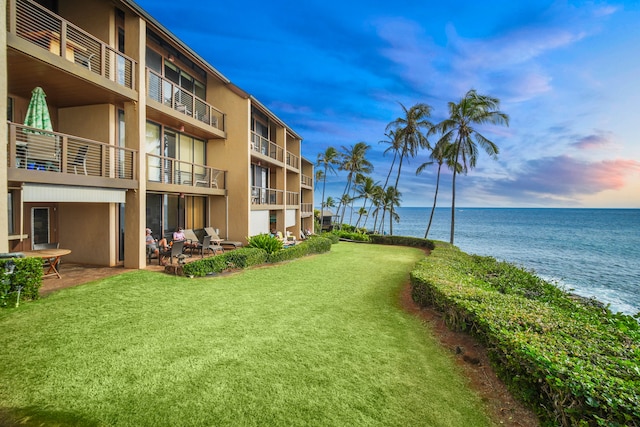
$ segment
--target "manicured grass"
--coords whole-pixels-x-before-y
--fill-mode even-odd
[[[314,426],[387,425],[406,426],[491,426],[478,397],[470,391],[450,356],[438,347],[425,325],[399,307],[399,293],[416,261],[423,257],[421,250],[386,246],[339,243],[328,253],[273,266],[247,270],[231,276],[205,279],[190,279],[143,271],[133,272],[53,294],[45,299],[0,312],[0,426],[21,419],[28,425],[211,426],[215,425]]]

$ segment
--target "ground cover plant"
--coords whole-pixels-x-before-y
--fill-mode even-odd
[[[601,306],[573,296],[527,271],[489,257],[470,256],[449,245],[439,243],[429,257],[422,261],[412,273],[412,292],[414,300],[424,306],[434,306],[444,313],[451,328],[471,332],[480,338],[490,351],[496,370],[503,380],[549,424],[568,426],[640,426],[640,326],[634,317],[611,313]]]
[[[247,269],[233,275],[194,279],[145,271],[135,271],[63,291],[15,309],[0,311],[0,425],[152,426],[201,425],[335,426],[372,425],[491,426],[478,395],[471,393],[450,355],[442,349],[421,321],[399,307],[399,294],[416,262],[424,257],[421,249],[341,243],[325,254],[274,265]]]

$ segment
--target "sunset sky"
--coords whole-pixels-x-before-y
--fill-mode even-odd
[[[600,2],[566,1],[416,1],[336,0],[211,2],[195,1],[139,0],[140,6],[234,83],[257,98],[303,138],[303,156],[312,161],[330,145],[339,149],[363,141],[371,146],[369,157],[375,167],[373,179],[384,182],[392,157],[383,157],[385,125],[402,114],[399,102],[409,107],[421,101],[432,106],[434,123],[446,117],[448,101],[458,101],[470,88],[501,99],[501,110],[510,115],[510,127],[482,128],[481,133],[499,146],[500,152],[497,162],[482,154],[476,168],[458,180],[456,205],[486,207],[640,207],[640,17],[640,1]],[[435,167],[416,177],[415,169],[428,158],[426,151],[404,166],[400,184],[403,206],[431,206],[435,184]],[[327,194],[339,199],[345,184],[344,172],[327,180]],[[443,172],[438,206],[450,205],[451,172]],[[316,203],[319,207],[321,188],[317,189]]]

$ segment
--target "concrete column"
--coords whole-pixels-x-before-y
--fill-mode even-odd
[[[125,268],[146,268],[146,246],[144,241],[146,222],[146,152],[145,136],[146,114],[146,79],[145,75],[146,23],[143,19],[127,15],[125,19],[125,53],[138,61],[135,73],[138,95],[138,101],[125,103],[124,113],[125,123],[125,143],[127,147],[137,149],[138,153],[134,167],[137,172],[139,184],[137,189],[127,191],[125,207],[125,255],[124,264]]]
[[[6,204],[8,187],[7,184],[7,169],[8,127],[4,116],[0,122],[0,152],[0,184],[0,192],[5,202],[0,209],[0,252],[8,252],[9,248],[8,241],[8,210]],[[3,6],[0,11],[0,48],[0,112],[6,115],[7,107],[8,82],[7,71],[7,64],[6,13],[7,8]],[[14,213],[15,216],[20,213]]]

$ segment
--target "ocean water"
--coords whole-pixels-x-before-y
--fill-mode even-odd
[[[610,306],[611,311],[632,314],[640,313],[640,209],[562,209],[508,208],[456,208],[454,245],[468,253],[491,256],[533,271],[543,279],[555,283],[560,287],[586,297],[593,297]],[[424,236],[431,208],[404,208],[397,209],[401,222],[394,224],[393,234],[420,237]],[[451,208],[437,208],[428,238],[449,242]],[[369,219],[367,226],[372,229],[373,221]]]

